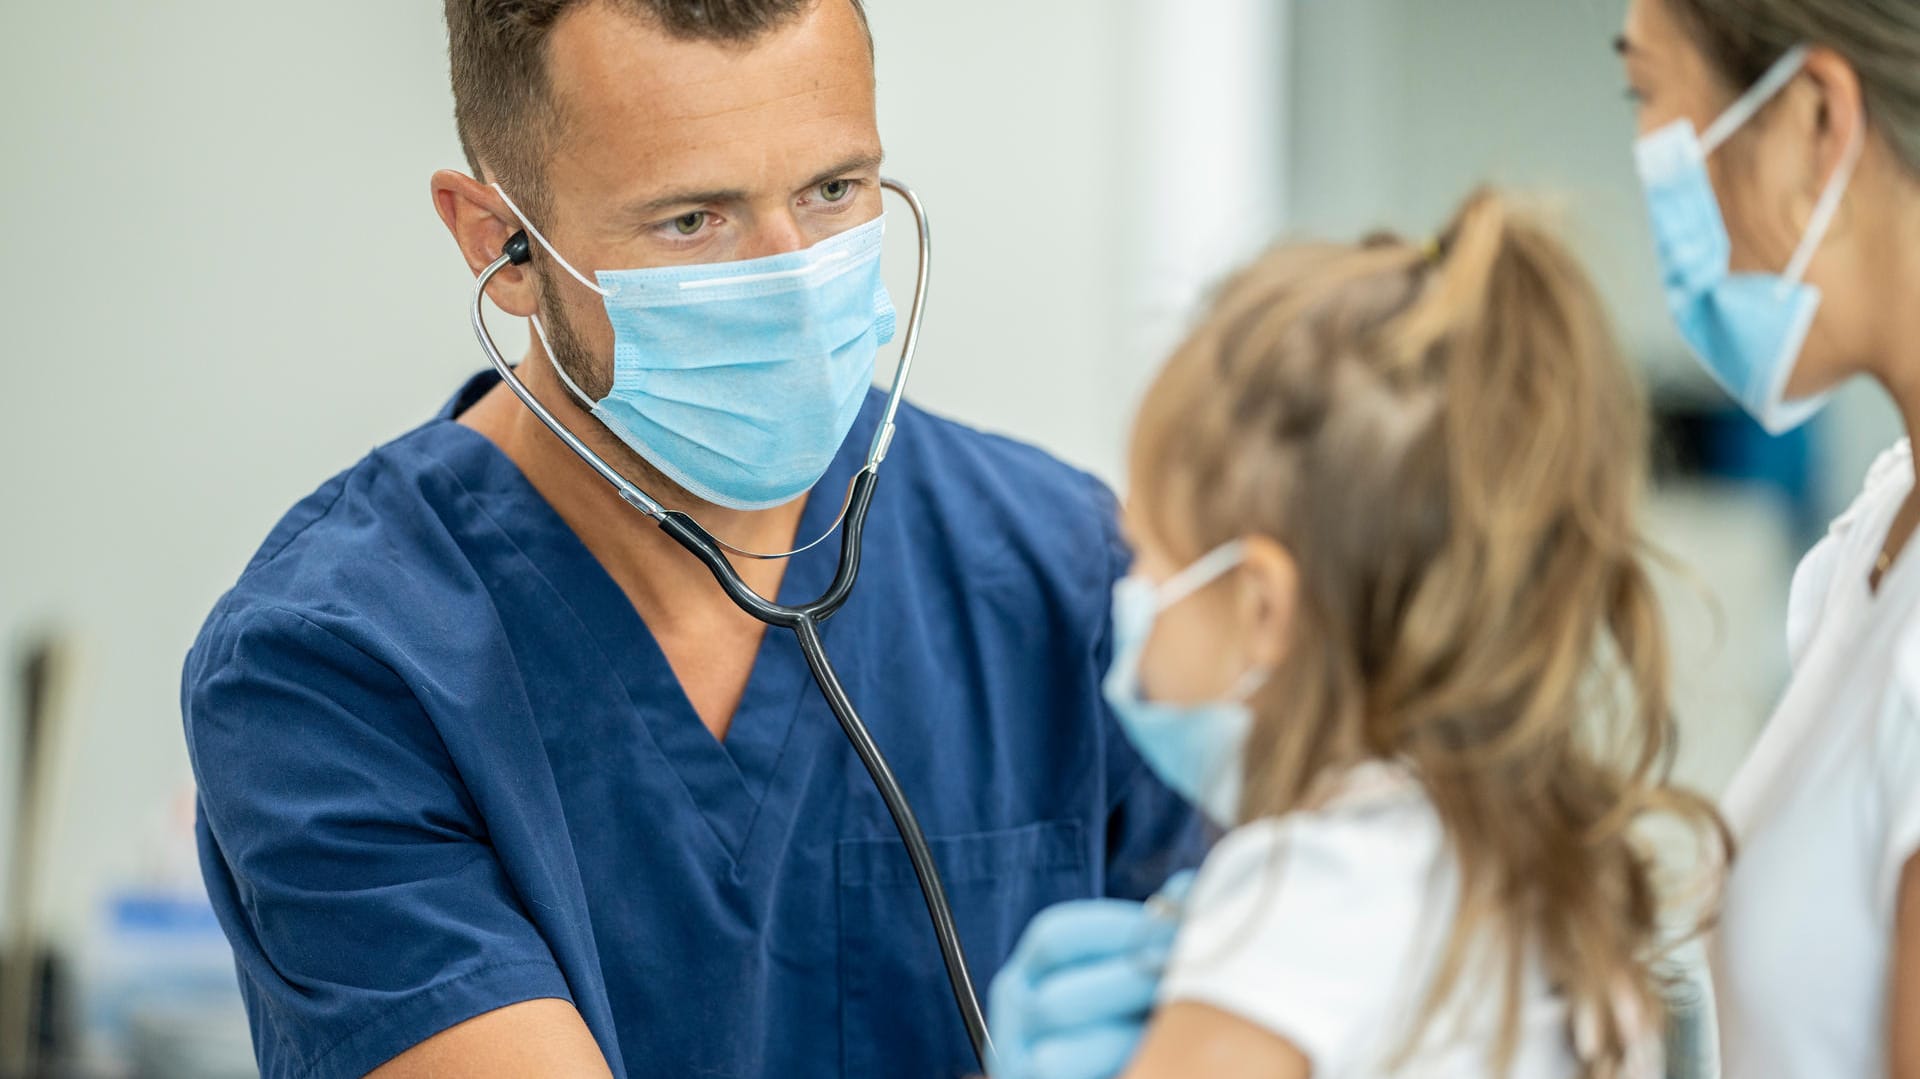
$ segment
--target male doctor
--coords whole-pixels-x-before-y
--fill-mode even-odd
[[[889,816],[813,685],[795,642],[738,611],[701,565],[621,500],[489,373],[461,385],[435,417],[363,458],[291,509],[210,616],[185,665],[183,719],[200,790],[200,842],[206,881],[235,952],[262,1072],[270,1079],[438,1076],[955,1076],[975,1069],[917,887]],[[882,202],[871,39],[858,0],[446,0],[456,117],[472,173],[436,173],[432,200],[469,267],[478,272],[524,227],[537,237],[531,261],[494,277],[490,299],[539,330],[518,372],[544,405],[641,488],[737,547],[780,552],[826,531],[874,433],[881,399],[868,384],[895,320],[877,269]],[[868,524],[863,578],[824,639],[930,834],[977,978],[985,985],[1035,911],[1068,897],[1143,897],[1199,852],[1193,814],[1143,769],[1101,702],[1110,584],[1128,562],[1102,486],[1030,448],[978,433],[905,407]],[[740,563],[762,595],[809,599],[833,576],[831,542],[790,560]]]

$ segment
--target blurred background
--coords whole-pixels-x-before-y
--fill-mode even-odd
[[[7,326],[0,638],[8,689],[0,708],[0,948],[10,992],[55,981],[57,1008],[1,1018],[0,1073],[19,1064],[21,1022],[63,1029],[85,1047],[80,1075],[245,1075],[251,1067],[224,945],[203,904],[191,831],[192,790],[177,710],[179,666],[201,620],[284,509],[372,447],[423,421],[483,362],[465,323],[471,278],[429,205],[428,174],[462,162],[453,131],[439,4],[429,0],[262,4],[243,0],[0,4],[0,232],[13,254],[0,267]],[[912,396],[930,409],[1035,442],[1119,485],[1125,426],[1145,380],[1211,280],[1279,235],[1347,238],[1380,225],[1425,236],[1473,185],[1488,179],[1542,196],[1600,280],[1662,416],[1661,473],[1650,520],[1676,566],[1662,575],[1682,678],[1683,776],[1714,792],[1724,784],[1783,684],[1785,592],[1793,564],[1898,431],[1891,410],[1857,386],[1802,436],[1770,444],[1697,375],[1665,321],[1631,161],[1632,116],[1610,47],[1626,0],[970,0],[870,0],[890,173],[917,185],[933,216],[937,251],[927,334]],[[909,251],[899,247],[890,281],[904,295]],[[513,353],[524,330],[497,318],[496,332]]]

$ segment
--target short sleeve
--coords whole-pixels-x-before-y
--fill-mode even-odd
[[[184,723],[199,791],[201,861],[212,902],[234,949],[263,1077],[270,1079],[358,1077],[439,1031],[479,1014],[520,1001],[570,995],[550,952],[516,900],[438,733],[399,677],[369,655],[293,612],[255,611],[215,619],[189,658],[183,689]]]
[[[1452,898],[1431,899],[1437,881],[1452,876],[1435,872],[1442,845],[1439,825],[1424,801],[1373,811],[1291,817],[1248,824],[1228,835],[1209,856],[1190,895],[1175,951],[1160,992],[1163,1003],[1182,1001],[1210,1005],[1282,1036],[1312,1060],[1315,1074],[1345,1074],[1377,1056],[1383,1031],[1402,1028],[1405,1004],[1393,987],[1419,985],[1451,912]]]

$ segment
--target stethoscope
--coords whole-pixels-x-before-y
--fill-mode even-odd
[[[493,341],[485,325],[482,302],[491,279],[506,266],[529,263],[533,252],[526,230],[517,232],[506,242],[502,254],[478,276],[470,317],[478,341],[506,385],[548,429],[619,492],[623,501],[655,521],[660,528],[708,567],[723,590],[741,609],[769,626],[793,631],[815,681],[882,798],[905,845],[929,912],[954,996],[978,1060],[984,1068],[990,1058],[991,1040],[960,943],[950,903],[924,833],[890,766],[857,713],[824,650],[819,629],[847,600],[858,574],[864,528],[880,465],[892,444],[897,414],[916,350],[930,266],[930,232],[925,212],[915,193],[901,182],[882,178],[881,185],[899,195],[910,207],[917,227],[919,248],[915,287],[897,370],[883,416],[864,466],[853,479],[838,522],[816,541],[780,555],[744,551],[717,539],[686,513],[668,510],[609,465],[559,421],[524,385]],[[829,589],[811,603],[791,607],[767,600],[744,583],[725,552],[758,559],[788,558],[817,544],[844,526],[838,569]]]

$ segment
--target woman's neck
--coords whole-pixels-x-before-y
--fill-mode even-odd
[[[1874,356],[1868,371],[1893,401],[1911,445],[1920,443],[1920,187],[1902,175],[1880,201],[1884,207],[1883,256],[1878,290],[1856,313],[1856,317],[1878,323],[1878,330],[1868,337]],[[1907,497],[1890,526],[1869,582],[1875,590],[1920,527],[1920,485]]]

